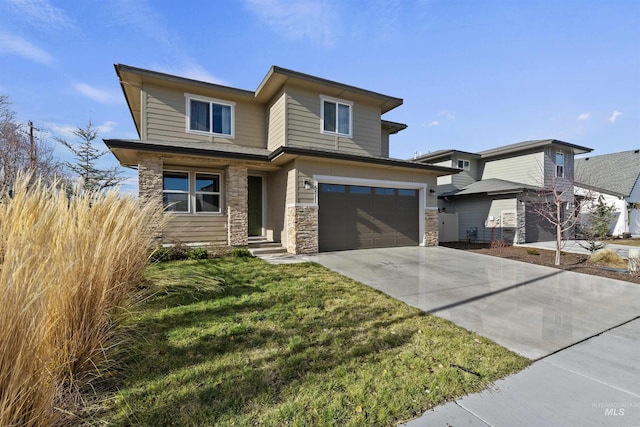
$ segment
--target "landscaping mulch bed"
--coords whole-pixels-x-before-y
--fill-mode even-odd
[[[587,255],[563,252],[561,256],[561,266],[554,265],[555,251],[538,249],[531,251],[531,248],[516,246],[509,246],[497,248],[490,248],[489,243],[476,243],[456,242],[454,243],[441,243],[441,246],[457,249],[470,251],[487,255],[495,256],[540,265],[586,274],[631,282],[640,284],[640,277],[636,277],[626,273],[612,271],[604,269],[605,267],[593,264],[588,261],[589,256]],[[532,254],[535,252],[539,254]]]

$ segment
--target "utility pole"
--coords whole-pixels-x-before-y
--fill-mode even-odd
[[[34,128],[33,123],[32,121],[28,121],[29,130],[30,144],[30,169],[33,171],[35,167],[36,160],[35,145]]]

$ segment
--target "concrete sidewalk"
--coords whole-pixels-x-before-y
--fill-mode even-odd
[[[421,309],[446,319],[486,337],[520,354],[537,361],[524,371],[499,381],[490,389],[435,408],[405,426],[575,426],[640,425],[640,285],[441,247],[426,248],[406,247],[326,253],[305,257]]]
[[[581,246],[580,243],[586,246],[586,242],[577,240],[568,240],[563,242],[562,250],[566,252],[585,254],[589,255],[589,251]],[[617,244],[607,244],[605,248],[615,251],[623,258],[628,259],[629,253],[629,249],[640,249],[640,246],[632,246]],[[547,242],[540,242],[521,244],[516,246],[521,246],[541,249],[552,250],[556,249],[556,241],[549,241]]]
[[[640,320],[635,320],[537,362],[521,372],[496,382],[492,388],[479,393],[467,396],[429,411],[419,418],[403,425],[409,427],[458,426],[640,426]]]

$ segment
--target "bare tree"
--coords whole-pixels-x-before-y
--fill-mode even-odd
[[[49,144],[47,140],[34,133],[35,129],[30,121],[28,125],[20,123],[16,120],[15,113],[10,107],[10,102],[8,96],[0,96],[0,190],[12,187],[18,174],[22,172],[30,173],[35,177],[39,177],[52,182],[56,177],[60,178],[62,174],[61,164],[55,158],[53,152],[53,146]]]
[[[554,178],[546,189],[542,189],[537,191],[531,203],[533,207],[534,212],[553,226],[555,233],[556,250],[555,257],[555,265],[560,265],[563,242],[568,232],[573,231],[580,218],[579,214],[583,205],[590,200],[589,196],[575,197],[573,185],[567,185],[559,182]]]

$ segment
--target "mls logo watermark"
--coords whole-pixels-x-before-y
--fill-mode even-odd
[[[596,403],[592,403],[592,407],[597,408],[601,408],[604,412],[604,416],[609,417],[621,417],[625,415],[625,411],[631,408],[640,408],[640,403],[618,402],[606,402],[608,403],[601,402]]]

